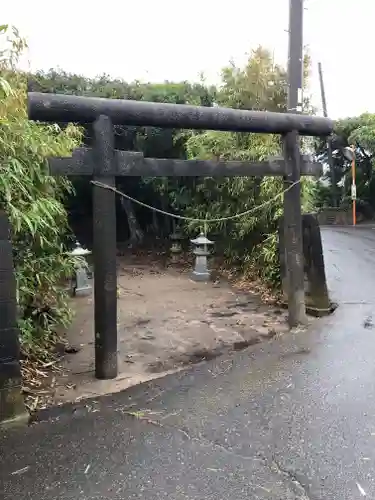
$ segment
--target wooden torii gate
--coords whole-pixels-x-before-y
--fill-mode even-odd
[[[322,167],[301,156],[298,146],[298,135],[326,136],[332,133],[333,122],[326,118],[303,115],[191,106],[183,105],[38,93],[28,93],[28,114],[30,119],[45,122],[73,122],[81,124],[93,123],[94,141],[92,148],[77,148],[71,158],[50,158],[51,175],[89,175],[102,184],[115,187],[115,176],[282,176],[288,189],[284,196],[284,233],[288,291],[289,323],[292,327],[305,320],[305,300],[302,237],[300,176],[305,175],[318,175]],[[144,158],[141,153],[114,150],[114,128],[115,124],[187,129],[205,129],[240,132],[282,134],[284,143],[284,158],[257,163],[232,161],[226,162]],[[115,192],[93,184],[93,228],[94,242],[93,251],[95,275],[94,299],[95,305],[95,370],[97,378],[114,378],[117,374],[117,292],[116,265],[116,223]]]

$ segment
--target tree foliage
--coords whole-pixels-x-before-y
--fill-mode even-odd
[[[225,255],[229,261],[249,270],[256,271],[269,283],[279,283],[276,226],[282,207],[282,197],[278,196],[274,203],[268,204],[269,200],[280,194],[282,190],[281,180],[270,178],[257,179],[237,177],[233,179],[193,178],[126,179],[126,184],[119,180],[119,188],[134,197],[159,208],[173,210],[191,217],[206,219],[231,216],[236,213],[256,208],[267,202],[265,207],[245,217],[210,226],[209,230],[217,234]],[[230,64],[222,70],[222,81],[218,88],[208,87],[203,82],[195,84],[187,82],[166,82],[159,84],[137,82],[129,83],[119,80],[112,80],[106,75],[93,79],[54,70],[35,74],[30,85],[31,90],[103,97],[120,98],[210,106],[217,105],[235,108],[274,111],[287,111],[287,92],[286,69],[274,62],[272,54],[261,46],[249,54],[248,60],[243,68]],[[116,127],[116,148],[141,151],[147,156],[158,157],[232,159],[256,161],[279,154],[281,150],[280,137],[271,135],[165,130],[152,127],[122,127]],[[123,207],[126,212],[131,240],[136,242],[141,240],[142,228],[135,223],[140,211],[130,203],[123,201]],[[154,214],[152,221],[155,232],[166,235],[171,229],[170,218],[161,219]],[[188,224],[184,227],[188,232],[197,231],[200,224]],[[305,77],[307,82],[309,69],[309,57],[305,56]],[[91,145],[91,132],[88,128],[85,133],[85,143]],[[305,98],[305,106],[309,109],[309,99]]]
[[[123,98],[159,102],[209,106],[213,104],[216,92],[214,87],[207,87],[204,82],[198,83],[182,82],[144,83],[137,81],[130,83],[104,75],[91,79],[85,77],[51,69],[47,72],[39,72],[30,78],[29,87],[31,91],[51,92],[109,98]],[[160,158],[185,158],[185,139],[178,130],[164,129],[153,127],[133,127],[117,125],[115,129],[115,147],[121,150],[142,151],[146,156]],[[125,192],[142,201],[153,204],[160,208],[167,209],[169,202],[169,194],[174,193],[177,186],[175,179],[143,179],[135,177],[117,180],[118,188]],[[128,227],[129,241],[132,245],[142,242],[144,231],[138,221],[140,214],[145,221],[145,225],[152,225],[155,230],[165,235],[171,230],[170,220],[147,214],[122,198],[121,205],[126,215],[122,220]],[[73,181],[79,196],[75,199],[86,200],[90,203],[90,188],[87,184],[86,179]],[[85,128],[84,141],[89,147],[92,143],[92,130],[89,126]],[[75,205],[75,200],[71,199],[70,206]]]
[[[332,206],[333,195],[335,191],[339,206],[344,207],[350,203],[352,177],[351,168],[351,162],[346,159],[343,153],[343,148],[354,146],[355,152],[357,196],[359,210],[371,217],[375,209],[375,179],[373,174],[375,156],[375,114],[366,113],[359,116],[343,119],[336,122],[332,145],[333,153],[332,166],[334,174],[335,186],[331,186],[331,171],[328,164],[327,151],[324,144],[320,143],[317,146],[317,155],[327,166],[325,175],[322,182],[318,186],[316,194],[318,207]]]
[[[277,178],[258,178],[236,177],[219,180],[210,178],[197,180],[190,192],[190,204],[185,208],[191,217],[206,218],[230,217],[234,214],[254,210],[246,216],[211,225],[210,229],[224,236],[224,253],[230,263],[238,265],[246,272],[258,275],[268,284],[275,286],[280,285],[277,230],[278,221],[282,213],[282,180]],[[270,111],[286,111],[287,105],[286,69],[274,63],[271,53],[263,48],[259,47],[250,53],[247,63],[243,69],[232,64],[222,70],[222,83],[217,91],[216,100],[221,106]],[[193,158],[260,161],[281,154],[281,143],[278,135],[226,133],[209,131],[204,133],[193,133],[189,135],[186,144],[187,157]],[[305,184],[302,192],[307,193],[310,184]],[[305,64],[307,73],[309,61],[306,57]],[[304,105],[310,106],[307,98]],[[196,229],[196,224],[189,224]]]
[[[28,351],[51,337],[57,325],[66,321],[69,315],[66,298],[61,281],[71,274],[73,261],[66,253],[64,239],[68,231],[67,216],[63,203],[66,193],[71,192],[72,187],[67,179],[60,179],[49,176],[46,161],[47,156],[69,155],[74,147],[80,142],[80,131],[72,125],[62,130],[56,125],[45,126],[29,121],[26,112],[26,76],[14,70],[18,56],[25,46],[25,41],[21,38],[16,30],[5,25],[0,28],[1,47],[0,80],[0,208],[6,211],[11,223],[20,313],[21,341],[24,351]]]

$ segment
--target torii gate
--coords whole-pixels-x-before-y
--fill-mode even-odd
[[[82,124],[93,123],[94,143],[92,149],[80,148],[75,150],[71,158],[50,158],[51,175],[94,175],[94,180],[114,188],[116,176],[235,176],[283,176],[287,189],[284,196],[284,235],[288,290],[289,323],[292,327],[305,320],[305,302],[303,262],[300,181],[301,175],[319,174],[321,166],[301,156],[298,146],[298,135],[324,136],[331,133],[333,125],[329,119],[313,116],[205,107],[137,101],[36,93],[29,93],[29,118],[45,122],[74,122]],[[142,153],[118,151],[114,149],[114,133],[113,128],[115,124],[172,128],[205,129],[240,132],[282,134],[284,144],[284,158],[255,163],[230,161],[226,162],[144,158]],[[95,274],[95,370],[97,378],[114,378],[117,374],[117,293],[116,270],[116,216],[114,191],[93,185],[94,245],[93,251]]]

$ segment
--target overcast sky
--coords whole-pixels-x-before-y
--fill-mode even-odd
[[[151,81],[177,80],[198,80],[200,71],[205,73],[208,82],[219,81],[220,69],[232,59],[239,63],[244,62],[246,53],[260,44],[274,51],[277,62],[286,64],[287,50],[288,0],[188,0],[108,0],[104,2],[84,0],[66,0],[56,3],[45,0],[2,0],[0,24],[7,23],[14,24],[28,40],[29,46],[28,58],[30,70],[60,67],[67,71],[92,76],[104,73],[130,81],[136,79]],[[374,71],[372,57],[372,44],[375,15],[375,0],[305,0],[304,42],[309,45],[313,61],[312,92],[315,105],[320,106],[320,95],[317,66],[319,60],[323,66],[329,115],[333,118],[359,114],[366,111],[375,112]]]

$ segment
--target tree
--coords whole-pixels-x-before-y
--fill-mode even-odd
[[[272,54],[267,50],[260,46],[255,50],[251,51],[247,64],[244,68],[236,67],[234,63],[222,69],[222,82],[217,97],[218,104],[228,107],[234,108],[260,110],[267,111],[286,111],[287,81],[287,77],[285,69],[275,63]]]
[[[144,83],[137,81],[130,83],[117,79],[113,80],[106,75],[91,79],[85,77],[51,69],[47,72],[39,72],[33,76],[29,84],[29,91],[51,92],[109,98],[120,98],[133,99],[157,102],[211,106],[215,95],[215,87],[206,87],[203,83],[175,82],[153,83]],[[184,142],[179,135],[179,131],[150,127],[139,127],[115,126],[116,137],[115,146],[119,150],[142,151],[145,156],[160,158],[185,158]],[[152,202],[160,208],[167,209],[169,200],[167,190],[173,189],[175,182],[165,179],[143,179],[135,177],[118,180],[118,187],[121,191],[139,198],[143,201]],[[121,198],[120,203],[126,215],[129,232],[129,245],[134,246],[142,242],[145,233],[138,220],[136,207],[128,200]],[[163,218],[162,229],[158,222],[158,217],[154,215],[152,225],[155,231],[166,233],[170,231],[170,218]],[[85,143],[91,146],[92,136],[91,128],[87,127],[85,131]],[[80,193],[86,189],[78,181],[75,185]]]
[[[273,285],[280,285],[277,230],[278,221],[282,213],[282,180],[275,178],[265,178],[259,179],[238,177],[219,180],[211,178],[196,179],[187,196],[185,187],[185,197],[189,202],[182,206],[191,217],[203,219],[227,217],[253,209],[252,213],[240,218],[210,225],[209,230],[215,232],[222,241],[224,253],[231,264],[235,264],[247,272],[255,273],[267,283]],[[222,82],[216,94],[216,102],[222,106],[269,111],[286,111],[287,101],[287,86],[285,69],[274,63],[271,53],[261,46],[251,52],[245,67],[240,68],[232,64],[222,70]],[[188,157],[193,158],[260,161],[281,154],[281,145],[279,136],[258,134],[249,134],[213,132],[208,131],[204,133],[187,133],[186,148]],[[188,229],[196,231],[199,225],[192,223]],[[307,76],[309,60],[306,56],[305,64]],[[310,189],[310,185],[304,183],[304,193]],[[309,100],[305,99],[305,106],[309,109]]]
[[[217,103],[226,107],[257,110],[264,111],[283,112],[287,111],[287,90],[288,86],[287,73],[286,69],[274,62],[273,53],[259,45],[256,49],[251,51],[247,63],[244,68],[236,67],[234,63],[222,69],[222,82],[220,90],[217,94]],[[309,49],[305,48],[304,65],[304,88],[308,89],[311,62],[308,50]],[[313,111],[308,94],[304,96],[304,111],[309,113]]]
[[[78,146],[81,136],[80,130],[71,125],[62,130],[56,125],[44,126],[28,120],[26,109],[26,76],[14,70],[17,58],[25,46],[25,42],[19,35],[16,29],[4,25],[0,27],[1,44],[5,47],[0,64],[1,83],[0,92],[0,207],[8,213],[13,231],[12,234],[17,282],[18,300],[21,314],[20,318],[21,342],[24,352],[30,353],[51,339],[57,324],[66,322],[69,318],[69,311],[63,286],[63,280],[72,274],[73,259],[67,255],[64,241],[68,234],[67,216],[63,203],[64,198],[73,188],[67,179],[58,179],[48,175],[46,157],[56,155],[69,155],[74,147]]]
[[[235,265],[246,271],[257,271],[268,284],[277,284],[279,268],[278,263],[276,231],[278,220],[282,212],[282,199],[280,198],[270,205],[267,203],[282,189],[282,180],[275,178],[264,178],[236,177],[232,178],[216,179],[210,178],[198,179],[191,193],[192,200],[186,210],[189,216],[204,219],[230,217],[238,213],[253,210],[253,212],[243,217],[219,223],[209,224],[208,229],[216,234],[222,241],[224,253],[230,264]],[[266,159],[270,156],[277,155],[280,151],[278,138],[270,135],[223,133],[217,132],[209,132],[199,135],[192,135],[187,142],[188,157],[194,158],[253,161]],[[189,229],[194,230],[202,229],[202,225],[190,224]]]
[[[323,181],[318,185],[316,195],[318,207],[331,206],[333,189],[339,194],[339,206],[346,206],[350,201],[350,187],[352,182],[351,163],[344,157],[343,148],[350,146],[355,146],[356,166],[356,176],[358,207],[365,215],[371,216],[375,208],[375,180],[373,175],[375,148],[375,115],[367,113],[357,117],[347,118],[336,122],[332,144],[334,152],[333,157],[333,167],[336,186],[332,186],[329,180],[330,172],[327,162],[327,152],[323,143],[317,143],[317,155],[327,166]]]

